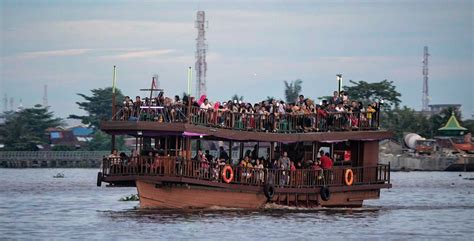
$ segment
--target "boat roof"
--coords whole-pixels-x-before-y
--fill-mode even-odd
[[[393,136],[392,131],[380,130],[373,130],[321,132],[295,133],[276,133],[266,132],[246,131],[209,127],[186,123],[169,123],[133,121],[101,121],[101,130],[109,134],[118,135],[143,136],[147,137],[170,136],[185,136],[198,137],[206,139],[223,140],[248,141],[271,142],[308,142],[312,141],[323,142],[338,142],[351,140],[372,141],[387,139]]]

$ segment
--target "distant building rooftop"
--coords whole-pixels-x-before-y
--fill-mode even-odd
[[[93,129],[92,128],[88,128],[83,126],[74,126],[76,127],[67,128],[73,132],[74,136],[89,136],[93,133]]]

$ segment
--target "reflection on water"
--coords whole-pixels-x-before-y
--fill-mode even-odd
[[[185,238],[226,239],[313,239],[320,238],[343,239],[347,238],[386,239],[426,238],[431,239],[470,239],[474,222],[474,180],[468,179],[474,177],[474,173],[414,172],[392,173],[393,189],[383,190],[381,200],[367,200],[363,208],[312,209],[300,208],[272,208],[259,211],[227,210],[189,211],[185,212],[146,210],[137,209],[138,202],[118,202],[121,197],[135,193],[135,188],[99,188],[95,186],[96,169],[65,169],[65,179],[52,178],[58,169],[0,169],[0,239],[16,238],[25,239],[53,239],[57,238],[102,239],[181,239]]]

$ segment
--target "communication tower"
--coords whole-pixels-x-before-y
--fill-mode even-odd
[[[47,89],[48,89],[47,87],[49,86],[45,85],[44,86],[43,101],[43,107],[48,107],[48,93]]]
[[[2,98],[3,104],[3,112],[7,112],[8,110],[8,98],[6,93],[5,92],[3,99]]]
[[[205,11],[197,11],[197,18],[194,26],[198,29],[198,35],[196,39],[196,60],[195,64],[196,80],[196,93],[197,97],[202,95],[206,95],[207,92],[206,87],[206,80],[207,64],[206,59],[207,45],[205,42],[205,23],[206,25],[205,16]]]
[[[9,101],[10,107],[10,111],[13,111],[14,109],[14,98],[12,97],[11,96]]]
[[[422,60],[423,66],[422,72],[423,74],[423,83],[422,102],[422,111],[429,111],[428,104],[429,106],[429,93],[428,80],[429,76],[428,69],[428,57],[430,56],[428,52],[428,48],[426,45],[424,48],[423,62]]]

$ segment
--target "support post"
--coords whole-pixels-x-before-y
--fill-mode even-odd
[[[116,67],[114,64],[113,74],[113,78],[112,95],[112,115],[111,119],[113,120],[113,119],[116,114],[116,96],[115,92],[116,78]],[[113,136],[113,140],[115,140],[114,138]],[[114,147],[114,144],[113,145]]]
[[[114,134],[112,134],[111,137],[111,154],[116,148],[116,139]]]
[[[270,158],[270,162],[271,164],[274,158],[274,150],[275,144],[276,143],[272,142],[270,144],[270,154],[269,152]]]
[[[175,136],[175,156],[178,156],[178,151],[179,147],[178,149],[179,143],[179,137],[177,136]]]
[[[239,157],[241,161],[244,157],[243,154],[244,148],[244,144],[243,142],[239,142]]]
[[[229,164],[232,164],[232,150],[233,142],[231,139],[229,142]]]

